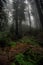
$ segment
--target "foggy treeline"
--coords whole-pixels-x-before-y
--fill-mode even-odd
[[[5,0],[0,0],[0,32],[8,32],[9,34],[9,36],[21,37],[26,34],[30,32],[31,34],[32,30],[39,30],[43,31],[43,6],[42,8],[43,4],[43,1],[41,0],[7,0],[9,1]]]

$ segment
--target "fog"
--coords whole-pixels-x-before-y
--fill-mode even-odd
[[[25,17],[25,21],[22,21],[22,25],[29,26],[33,27],[31,28],[35,28],[39,29],[40,27],[40,22],[38,12],[36,5],[35,0],[26,0],[24,1],[25,5],[25,10],[24,8],[25,12],[24,10]],[[1,0],[3,4],[3,9],[7,16],[9,28],[11,26],[13,22],[14,22],[14,26],[15,28],[15,22],[13,21],[16,21],[12,18],[14,18],[13,14],[16,14],[12,12],[16,11],[15,10],[13,5],[14,3],[13,4],[14,0],[5,0],[6,2],[6,3],[2,0]],[[19,19],[17,20],[19,21]],[[19,24],[19,22],[17,23]],[[31,21],[31,25],[30,23]],[[17,0],[15,0],[15,1],[16,1]],[[21,12],[21,11],[20,10],[20,12]]]

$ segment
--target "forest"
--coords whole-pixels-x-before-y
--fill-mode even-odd
[[[0,0],[0,65],[43,65],[43,0]]]

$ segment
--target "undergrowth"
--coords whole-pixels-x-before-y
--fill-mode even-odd
[[[38,62],[39,64],[39,62],[42,57],[40,54],[34,53],[30,54],[26,52],[24,53],[26,54],[19,53],[19,54],[15,56],[15,59],[11,65],[37,65]]]

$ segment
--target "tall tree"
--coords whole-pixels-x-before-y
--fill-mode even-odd
[[[41,0],[35,0],[37,7],[40,19],[40,20],[42,27],[42,31],[43,29],[43,12],[42,14],[43,8],[43,1]]]
[[[22,23],[21,25],[23,19],[24,20],[25,19],[24,12],[24,8],[25,4],[24,6],[24,0],[14,0],[14,19],[16,23],[16,37],[20,36],[19,35],[18,26],[18,20],[19,22],[19,29],[21,34],[22,25],[21,27]]]
[[[25,13],[24,15],[25,9],[25,5],[24,1],[26,0],[19,0],[19,6],[18,11],[19,9],[18,13],[19,17],[18,15],[19,19],[19,32],[21,38],[22,35],[22,22],[25,21]]]
[[[29,6],[32,4],[28,5],[28,12],[29,20],[30,26],[30,30],[29,30],[31,34],[31,19],[30,14],[32,13],[29,12],[30,10]],[[28,4],[29,4],[29,0],[28,0]]]
[[[13,16],[15,21],[16,27],[16,32],[15,30],[16,35],[17,36],[15,36],[17,40],[18,36],[18,33],[19,35],[18,30],[18,10],[19,0],[15,0],[13,1],[14,7],[14,13],[13,11],[14,15]]]
[[[5,2],[5,0],[1,1],[3,0],[0,0],[0,31],[5,31],[6,29],[7,21],[8,23],[7,16],[4,11],[3,8],[4,7],[3,2]]]

